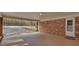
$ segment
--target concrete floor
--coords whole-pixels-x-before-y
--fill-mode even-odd
[[[24,46],[25,44],[26,46],[28,45],[28,46],[79,46],[79,40],[71,40],[63,37],[62,36],[50,35],[45,33],[35,32],[34,33],[28,33],[28,34],[27,33],[23,33],[16,36],[12,36],[13,37],[7,38],[6,37],[3,39],[3,41],[2,41],[2,45],[5,45],[6,46],[8,44],[10,46],[10,45],[13,45],[13,46]],[[11,42],[12,44],[8,44],[8,41]],[[17,42],[14,42],[14,41],[17,41]],[[14,42],[14,44],[12,42]],[[18,41],[18,40],[20,40]],[[19,43],[18,43],[19,42]]]

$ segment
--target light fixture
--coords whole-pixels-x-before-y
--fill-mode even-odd
[[[38,17],[37,15],[38,19],[40,19],[40,17],[44,14],[40,13],[39,13]]]
[[[40,16],[44,14],[40,13]]]

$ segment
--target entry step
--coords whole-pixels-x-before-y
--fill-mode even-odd
[[[65,38],[72,40],[75,40],[75,37],[66,36]]]

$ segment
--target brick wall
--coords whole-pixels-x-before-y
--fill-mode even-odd
[[[75,30],[76,32],[75,33],[78,38],[79,36],[79,17],[74,18],[76,19],[75,22]]]
[[[59,20],[46,21],[40,22],[39,25],[39,31],[42,32],[43,32],[56,35],[63,35],[64,37],[65,31],[65,19],[57,19]]]
[[[2,17],[0,17],[0,36],[2,36],[2,24],[3,26],[2,21]]]

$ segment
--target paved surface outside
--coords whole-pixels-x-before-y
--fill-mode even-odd
[[[4,37],[7,36],[17,35],[23,33],[29,33],[34,32],[34,31],[30,29],[26,26],[4,26],[3,29],[4,27],[3,31]]]

